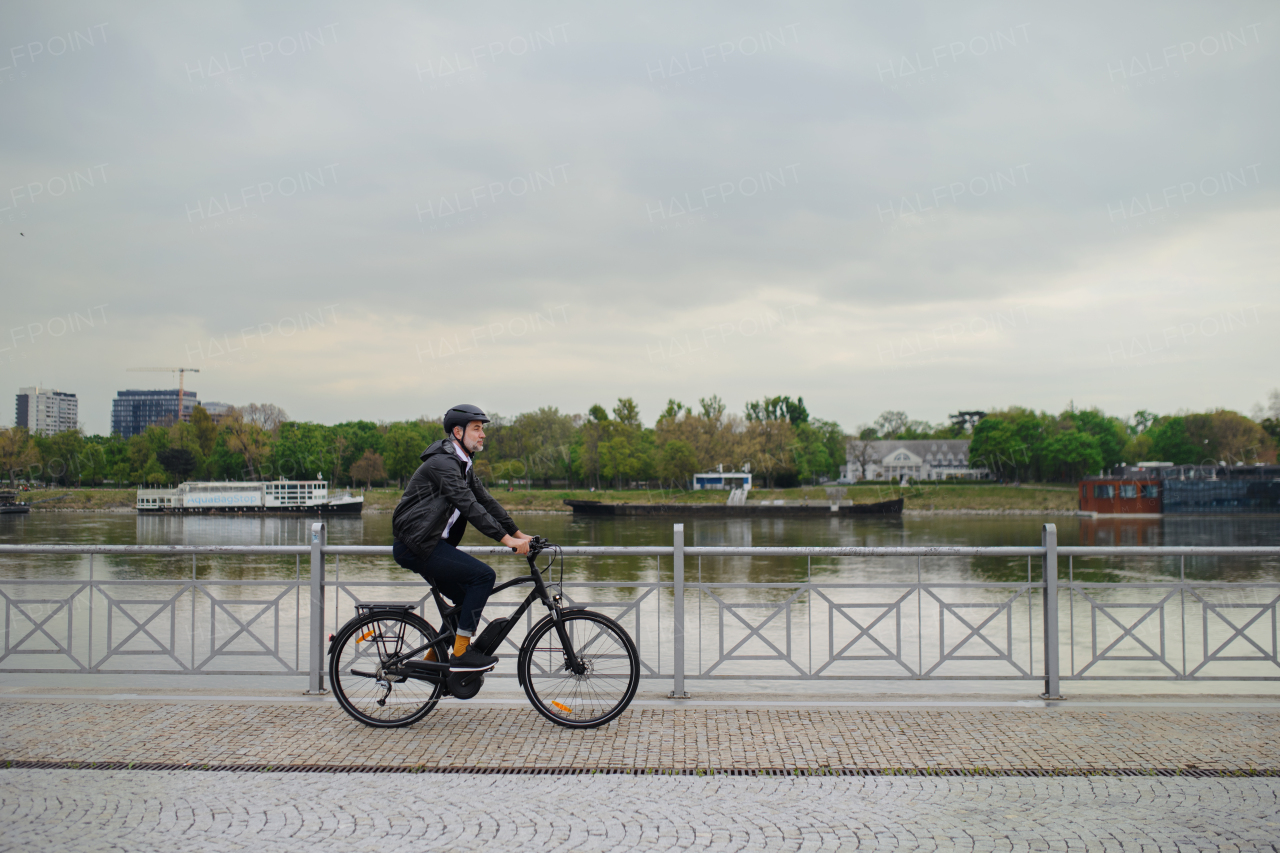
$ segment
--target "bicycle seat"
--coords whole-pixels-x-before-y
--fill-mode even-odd
[[[357,613],[362,616],[372,612],[380,612],[385,611],[401,613],[407,613],[416,609],[417,604],[392,602],[367,602],[356,604],[355,606]]]

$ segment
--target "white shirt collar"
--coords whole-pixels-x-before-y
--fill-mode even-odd
[[[472,466],[472,459],[459,445],[456,441],[451,439],[450,441],[458,457],[466,463],[466,467],[468,472]]]

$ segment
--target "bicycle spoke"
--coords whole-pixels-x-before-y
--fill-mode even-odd
[[[629,640],[617,624],[597,614],[579,612],[566,614],[562,623],[567,638],[575,653],[576,661],[568,662],[554,624],[547,624],[542,635],[533,639],[534,647],[526,663],[526,691],[540,712],[557,722],[573,726],[597,725],[612,718],[629,704],[638,680],[638,663]],[[575,664],[581,666],[582,672],[574,672]]]
[[[434,707],[443,691],[442,682],[411,678],[397,670],[387,671],[387,663],[412,651],[415,657],[434,641],[434,634],[426,633],[426,622],[397,615],[382,616],[357,623],[357,627],[343,629],[343,639],[334,653],[330,671],[331,686],[343,709],[368,726],[402,726],[418,719]]]

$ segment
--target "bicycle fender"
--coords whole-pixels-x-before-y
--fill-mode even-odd
[[[547,614],[530,629],[521,645],[518,656],[517,668],[518,682],[522,689],[525,685],[525,680],[524,676],[525,662],[531,651],[531,645],[533,638],[539,631],[545,623],[552,621],[552,614]]]

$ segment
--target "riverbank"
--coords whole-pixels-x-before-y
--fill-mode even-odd
[[[838,489],[838,499],[863,504],[903,498],[905,512],[979,512],[983,514],[1019,513],[1074,513],[1078,507],[1076,488],[1068,486],[937,485],[924,484],[903,489],[887,486],[858,486]],[[728,496],[724,491],[687,492],[648,490],[526,490],[502,491],[495,489],[493,494],[504,506],[514,511],[566,511],[563,500],[594,500],[609,504],[723,504]],[[749,502],[783,500],[790,502],[808,501],[815,505],[829,505],[831,499],[824,488],[756,489],[750,493]],[[399,490],[374,489],[366,492],[366,512],[392,511],[400,496]]]
[[[995,484],[969,485],[924,484],[902,488],[886,485],[847,487],[831,492],[845,502],[870,503],[903,498],[906,513],[1018,514],[1031,513],[1071,514],[1077,510],[1077,491],[1071,486],[1028,485],[1010,486]],[[563,500],[595,500],[610,504],[722,504],[728,495],[722,491],[611,490],[517,489],[510,491],[494,488],[493,495],[512,511],[568,512]],[[136,489],[52,489],[23,493],[23,499],[29,502],[44,501],[32,507],[34,511],[134,511]],[[787,489],[753,489],[750,501],[809,501],[818,506],[831,502],[826,487]],[[403,493],[399,488],[377,488],[364,491],[366,513],[391,513]]]

